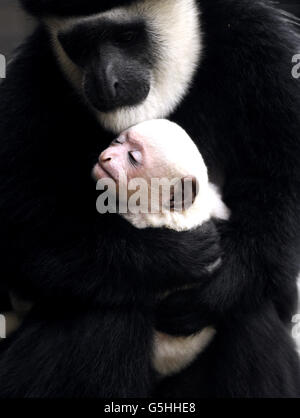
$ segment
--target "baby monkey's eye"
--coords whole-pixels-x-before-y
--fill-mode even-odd
[[[137,166],[142,163],[142,155],[140,151],[129,151],[128,153],[128,157],[129,161],[132,165],[136,167]]]
[[[113,141],[113,144],[124,144],[126,141],[126,137],[125,135],[121,135]]]

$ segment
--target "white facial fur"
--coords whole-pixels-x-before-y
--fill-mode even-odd
[[[143,103],[131,108],[124,108],[108,113],[95,112],[98,119],[103,127],[117,134],[131,126],[146,120],[166,117],[176,108],[188,91],[200,59],[202,48],[202,39],[199,20],[199,11],[195,0],[142,0],[129,6],[111,10],[98,15],[120,20],[123,16],[139,16],[145,18],[159,46],[158,56],[162,57],[152,72],[152,83],[149,95]],[[96,16],[67,19],[50,18],[46,19],[46,23],[52,35],[53,45],[63,70],[77,90],[81,90],[82,76],[80,69],[67,57],[57,39],[57,32],[62,29],[81,19],[90,19]]]

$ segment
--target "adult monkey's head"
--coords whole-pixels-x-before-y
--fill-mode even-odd
[[[167,117],[173,111],[187,93],[201,56],[201,34],[199,26],[199,14],[196,0],[21,0],[26,10],[40,18],[48,27],[53,38],[53,44],[63,70],[70,79],[73,85],[84,97],[95,112],[102,125],[113,132],[118,133],[144,120]]]

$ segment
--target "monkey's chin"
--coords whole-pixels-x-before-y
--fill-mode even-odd
[[[112,179],[114,182],[115,180],[111,173],[104,169],[103,168],[98,162],[94,167],[92,173],[92,177],[97,181],[103,179]]]

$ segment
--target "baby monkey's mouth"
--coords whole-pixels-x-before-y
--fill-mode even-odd
[[[115,181],[117,181],[116,180],[111,172],[106,168],[104,168],[100,161],[94,167],[92,174],[95,179],[98,180],[109,178],[110,178]]]

